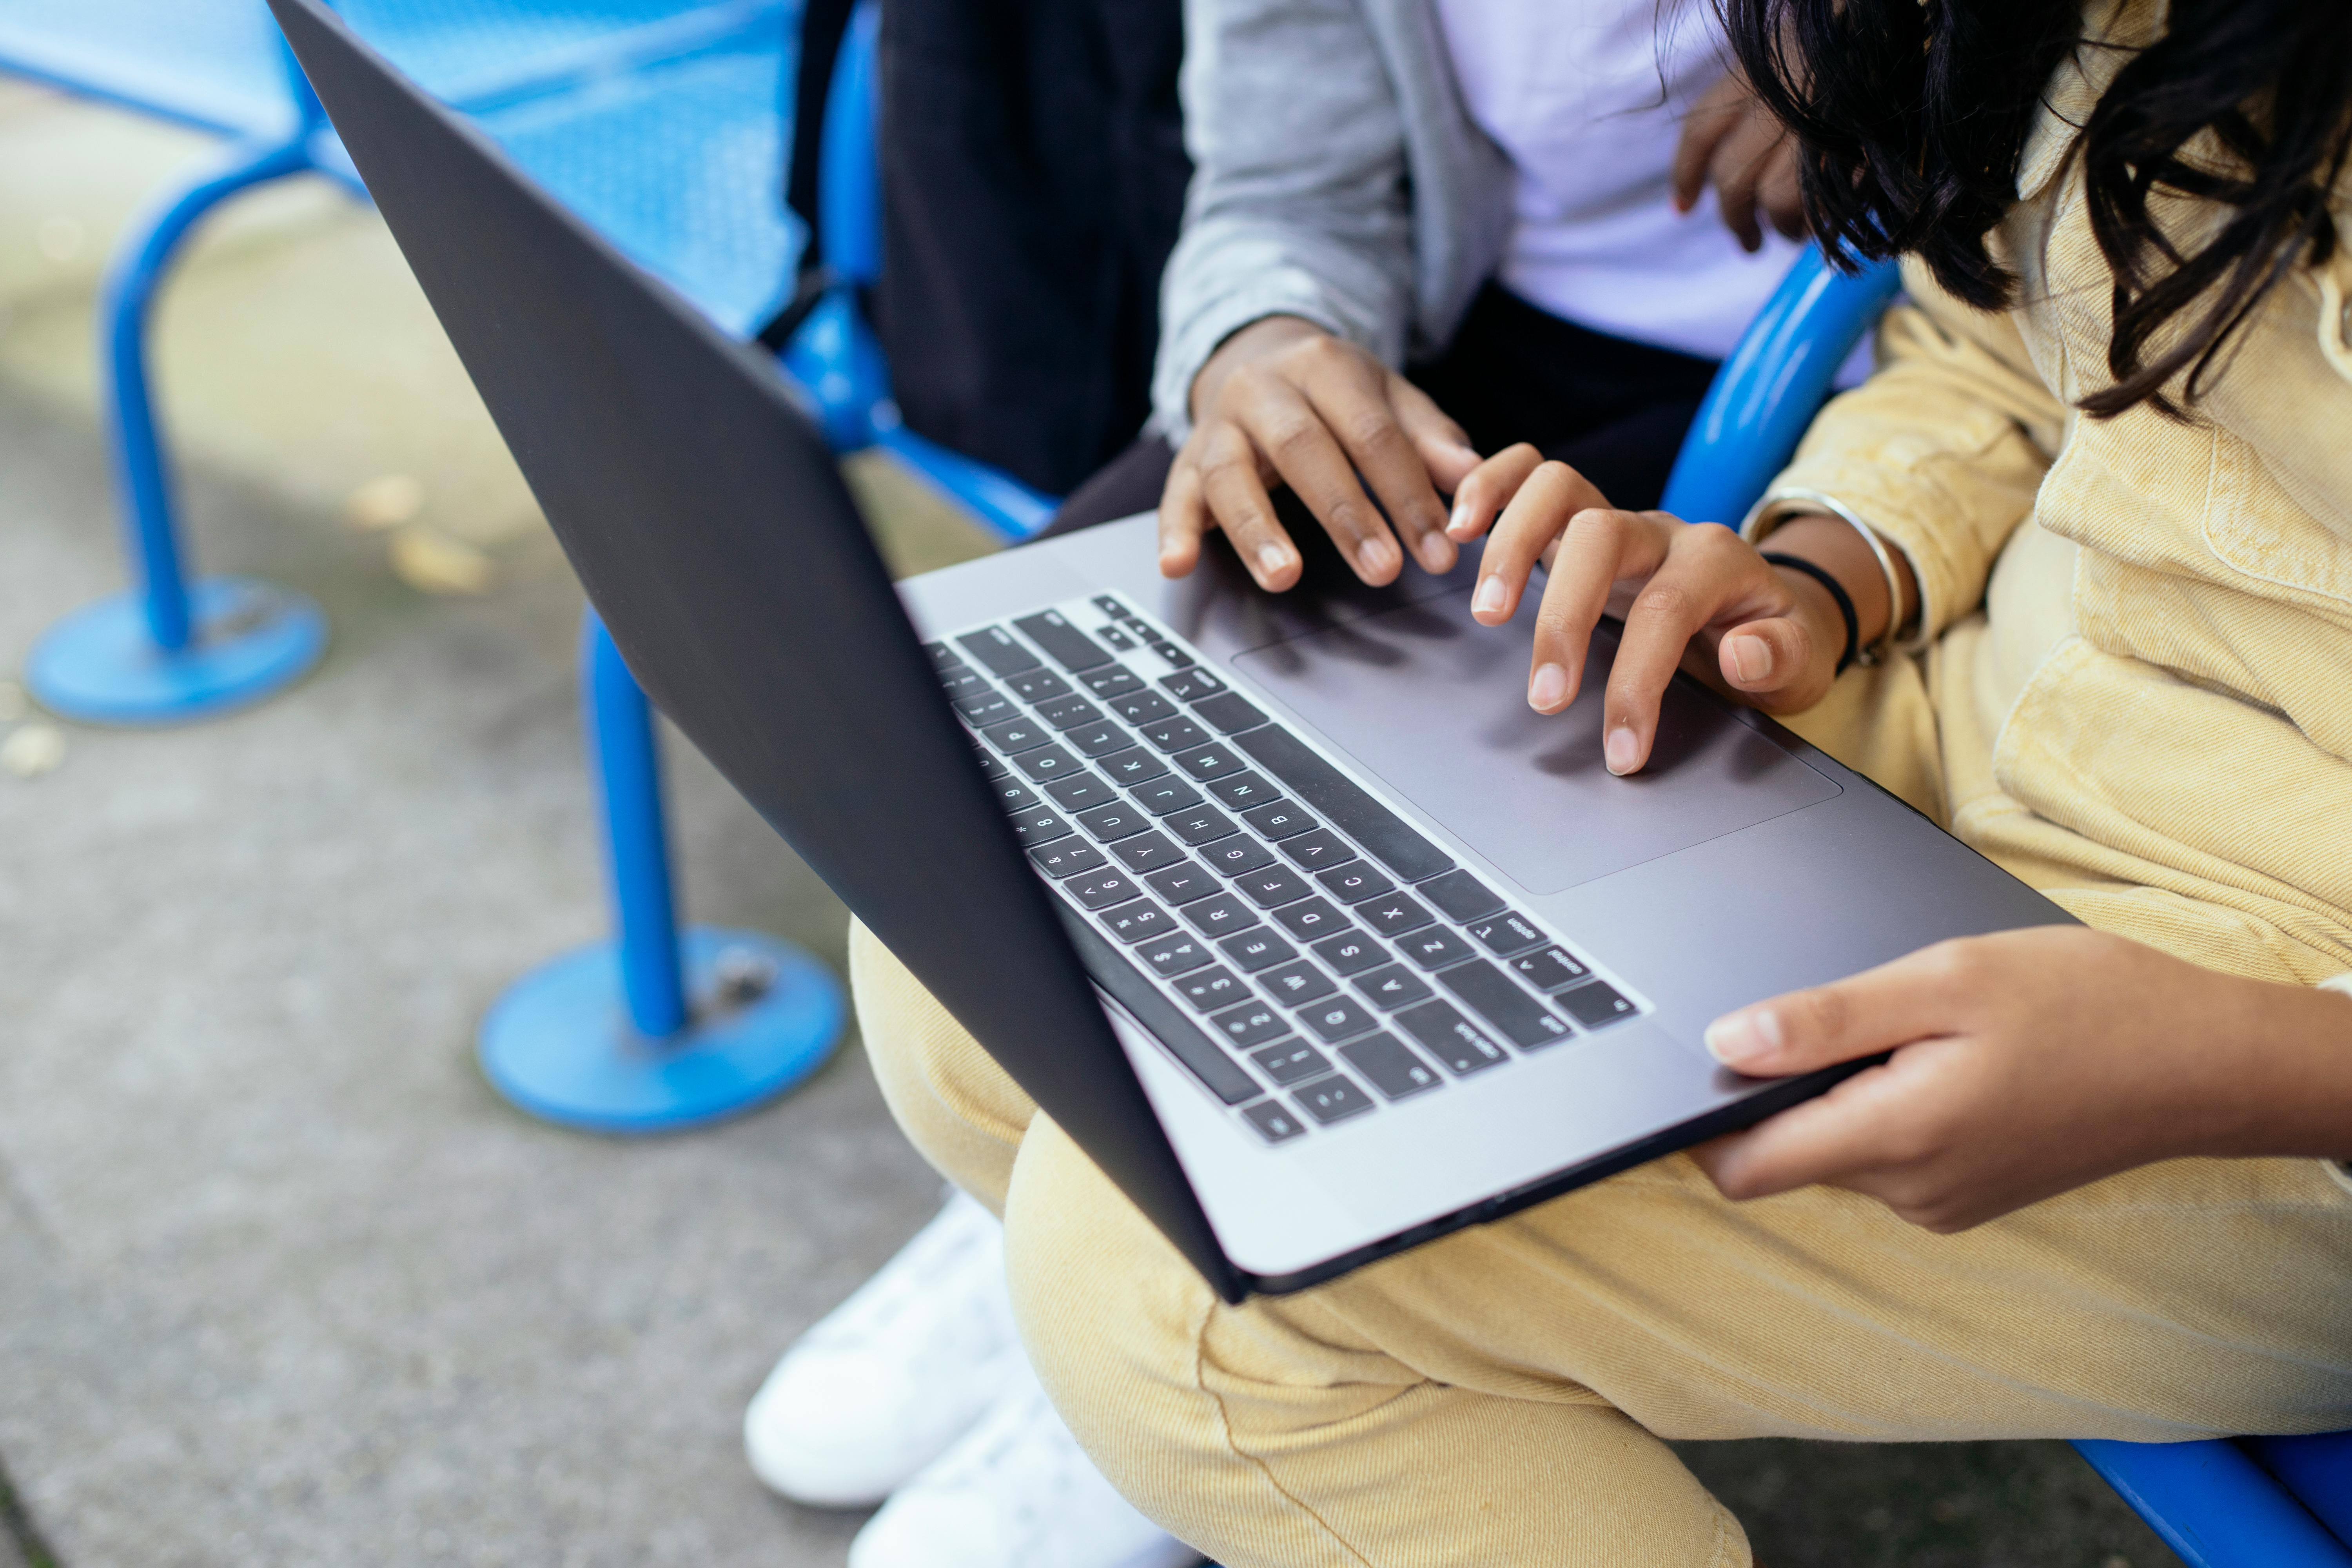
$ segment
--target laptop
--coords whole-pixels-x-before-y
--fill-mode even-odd
[[[893,585],[827,447],[771,360],[727,338],[532,184],[484,136],[402,78],[316,0],[270,0],[281,26],[620,650],[650,695],[772,826],[1228,1300],[1297,1289],[1760,1118],[1825,1089],[1860,1064],[1778,1081],[1735,1076],[1704,1052],[1705,1025],[1734,1005],[1865,968],[1944,937],[2066,920],[2063,912],[1877,787],[1768,720],[1676,678],[1648,770],[1619,780],[1602,765],[1599,706],[1615,633],[1603,625],[1579,702],[1549,718],[1524,704],[1533,611],[1492,630],[1469,616],[1472,566],[1370,589],[1307,528],[1307,575],[1290,594],[1264,595],[1219,545],[1191,579],[1161,580],[1149,517],[1037,542]]]

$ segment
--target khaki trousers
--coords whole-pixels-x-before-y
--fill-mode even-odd
[[[852,979],[866,1041],[894,1115],[933,1164],[1005,1216],[1009,1269],[1024,1341],[1053,1400],[1104,1472],[1139,1509],[1229,1568],[1743,1565],[1750,1557],[1741,1528],[1659,1440],[1783,1436],[1875,1441],[2094,1436],[2149,1440],[2334,1429],[2352,1419],[2352,1202],[2314,1160],[2179,1161],[2132,1171],[1955,1237],[1932,1236],[1856,1194],[1820,1187],[1738,1206],[1724,1201],[1688,1159],[1672,1156],[1292,1296],[1227,1307],[910,974],[861,927],[852,931]],[[1899,779],[1904,758],[1831,746],[1907,794],[1934,787],[1927,774]]]

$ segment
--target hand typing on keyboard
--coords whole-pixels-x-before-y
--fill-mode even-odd
[[[1473,599],[1473,616],[1490,626],[1509,621],[1538,562],[1547,569],[1527,693],[1531,708],[1559,713],[1576,700],[1592,633],[1604,612],[1621,616],[1624,628],[1607,689],[1603,712],[1604,758],[1612,773],[1633,773],[1650,759],[1664,690],[1678,668],[1737,700],[1773,713],[1800,711],[1819,700],[1857,651],[1875,647],[1906,613],[1890,600],[1885,574],[1861,530],[1840,519],[1815,515],[1791,519],[1771,532],[1770,552],[1802,560],[1840,584],[1853,613],[1853,625],[1832,591],[1804,568],[1776,564],[1727,527],[1686,523],[1666,513],[1616,510],[1582,475],[1522,444],[1486,460],[1461,487],[1451,531],[1459,541],[1493,530]]]

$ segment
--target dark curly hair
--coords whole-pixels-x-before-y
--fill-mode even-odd
[[[2084,161],[2092,229],[2114,275],[2108,385],[2082,400],[2086,413],[2107,417],[2144,402],[2176,416],[2195,399],[2254,308],[2297,264],[2326,261],[2336,241],[2326,203],[2352,153],[2352,6],[2342,0],[2172,0],[2165,36],[2125,62],[2084,125],[2073,154]],[[1718,0],[1735,52],[1762,101],[1796,133],[1807,215],[1829,254],[1840,262],[1915,254],[1956,297],[1986,310],[2011,303],[2017,279],[1987,252],[1987,236],[2013,204],[2021,150],[2053,72],[2074,51],[2113,47],[2084,39],[2084,13],[2067,0]],[[2213,205],[2216,221],[2169,236],[2150,216],[2150,198],[2161,192]]]

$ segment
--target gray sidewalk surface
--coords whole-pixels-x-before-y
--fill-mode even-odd
[[[859,1518],[796,1509],[764,1493],[740,1458],[740,1412],[776,1352],[891,1252],[936,1205],[939,1184],[892,1130],[856,1041],[796,1096],[717,1131],[640,1143],[585,1138],[530,1123],[489,1093],[469,1056],[474,1024],[505,984],[533,963],[603,931],[599,869],[572,679],[578,591],[387,239],[368,212],[315,186],[269,194],[204,235],[162,308],[159,359],[196,556],[210,569],[262,571],[325,602],[336,639],[324,668],[289,696],[213,725],[152,734],[85,731],[16,714],[0,683],[0,1460],[20,1511],[0,1497],[0,1568],[34,1551],[76,1568],[179,1564],[839,1564]],[[121,585],[123,571],[93,403],[89,309],[97,265],[136,201],[205,143],[26,89],[0,88],[0,682],[56,615]],[[2062,1447],[2005,1444],[1907,1451],[1749,1443],[1689,1450],[1774,1564],[2154,1566],[2169,1559]],[[675,735],[667,748],[686,902],[694,918],[778,931],[840,964],[845,911]],[[985,544],[912,482],[868,462],[856,469],[902,570],[940,564]]]

